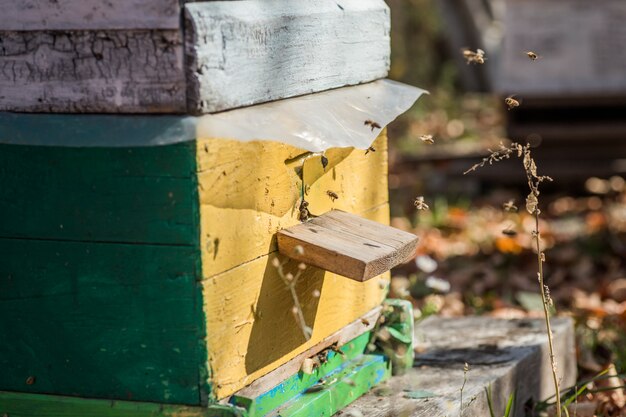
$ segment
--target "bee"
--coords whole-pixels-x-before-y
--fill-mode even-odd
[[[509,200],[509,201],[503,204],[503,209],[508,212],[515,212],[519,209],[518,208],[514,203],[514,200]]]
[[[360,319],[362,320],[360,320],[363,325],[365,326],[369,326],[370,324],[370,323],[367,319],[363,318]]]
[[[301,204],[300,205],[299,209],[300,213],[299,216],[299,220],[303,222],[308,220],[310,215],[310,213],[308,209],[309,203],[303,199]]]
[[[329,162],[328,158],[324,155],[322,155],[321,158],[321,162],[323,169],[325,169]]]
[[[420,138],[424,143],[433,144],[434,144],[433,136],[432,135],[428,135],[424,134],[426,135],[421,135]]]
[[[369,126],[371,127],[371,131],[372,131],[376,128],[377,129],[381,129],[381,126],[376,122],[368,119],[364,121],[364,125]]]
[[[504,99],[504,101],[508,108],[508,110],[511,110],[512,109],[520,106],[520,101],[514,98],[514,96],[509,96]]]
[[[484,57],[485,53],[482,49],[478,49],[475,51],[473,51],[469,49],[463,49],[462,51],[463,55],[466,60],[467,64],[473,63],[478,64],[484,64],[485,60],[486,60],[485,55]]]
[[[417,210],[428,210],[429,208],[429,206],[425,203],[424,198],[423,196],[420,196],[416,197],[413,203]]]
[[[525,53],[530,59],[534,61],[541,57],[534,52],[532,51],[526,51]]]
[[[517,234],[518,233],[514,230],[510,228],[505,228],[507,229],[502,230],[502,233],[507,236],[512,237],[516,236]]]
[[[376,152],[376,149],[373,147],[371,146],[366,150],[365,155],[366,155],[370,152]]]
[[[334,192],[330,190],[327,190],[326,193],[328,195],[332,202],[333,202],[340,197]]]

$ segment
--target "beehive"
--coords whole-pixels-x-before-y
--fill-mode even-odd
[[[94,3],[93,30],[76,18],[86,3],[68,1],[49,6],[47,20],[24,10],[22,30],[5,16],[0,27],[4,39],[30,39],[34,49],[24,50],[40,77],[30,80],[21,73],[0,79],[8,93],[0,99],[0,108],[17,113],[0,113],[0,254],[0,412],[13,416],[59,416],[264,415],[289,403],[297,393],[314,385],[322,374],[344,369],[358,382],[356,387],[332,388],[343,392],[323,413],[336,410],[390,374],[386,358],[363,355],[385,295],[387,273],[362,283],[309,266],[295,289],[312,334],[307,341],[293,316],[293,299],[271,262],[277,253],[276,231],[300,223],[298,205],[305,197],[313,215],[338,209],[386,224],[389,218],[387,187],[387,139],[384,129],[373,144],[375,153],[352,147],[328,147],[323,155],[276,140],[246,140],[208,135],[195,126],[199,119],[183,115],[26,114],[18,112],[97,112],[198,113],[225,109],[382,78],[388,67],[388,11],[382,0],[348,1],[339,7],[320,1],[315,4],[280,4],[264,9],[259,1],[193,3],[185,8],[186,39],[183,43],[179,1],[164,0],[145,11],[155,12],[148,29],[125,17],[125,2]],[[350,52],[347,62],[327,62],[322,52],[303,50],[315,32],[310,25],[324,16],[352,23],[348,31],[335,21],[321,40],[345,49],[355,30],[369,33],[362,42],[381,45],[377,58],[354,73],[345,71],[360,61],[361,51]],[[325,62],[326,67],[304,91],[300,81],[261,90],[273,77],[259,62],[274,60],[278,44],[287,45],[279,59],[301,63],[298,58]],[[158,38],[163,42],[139,57],[157,66],[137,79],[116,54],[144,50],[132,40]],[[332,345],[340,346],[346,358],[330,353],[328,363],[310,377],[297,372],[300,361]],[[230,95],[226,88],[242,80],[228,65],[247,47],[252,72],[250,85]],[[85,65],[68,74],[56,74],[72,56],[66,44],[95,41]],[[284,70],[302,81],[318,70],[286,63]],[[284,31],[292,33],[304,25],[311,32],[293,44],[282,38]],[[248,38],[231,51],[227,47],[240,31]],[[168,78],[160,78],[158,66],[168,62]],[[18,65],[15,56],[1,55],[4,64]],[[136,8],[147,7],[143,0],[136,0]],[[281,415],[299,415],[295,408]],[[330,189],[340,198],[328,198]],[[20,101],[19,89],[28,91]]]

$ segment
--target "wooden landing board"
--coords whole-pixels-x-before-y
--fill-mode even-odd
[[[415,235],[338,210],[333,210],[311,220],[278,232],[278,245],[280,253],[291,258],[358,281],[365,281],[389,270],[393,267],[407,260],[415,251],[418,239]],[[300,245],[304,250],[301,254],[295,248]]]

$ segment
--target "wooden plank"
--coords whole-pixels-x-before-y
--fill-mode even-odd
[[[301,368],[304,360],[312,357],[332,345],[340,347],[361,335],[367,333],[373,329],[381,313],[382,307],[378,306],[367,313],[358,319],[347,325],[338,331],[328,336],[314,346],[301,353],[283,365],[265,375],[257,379],[248,386],[236,393],[235,396],[250,398],[256,398],[265,395],[280,384],[284,382],[290,377],[296,375]],[[348,352],[355,352],[351,347],[347,346],[341,351]],[[366,346],[362,346],[359,354],[364,352]],[[364,338],[367,341],[369,337]],[[356,354],[350,357],[356,357]]]
[[[515,404],[511,415],[522,416],[529,401],[537,402],[546,399],[554,393],[549,358],[549,351],[544,322],[540,319],[528,319],[506,320],[487,317],[467,317],[447,318],[431,317],[416,326],[416,333],[422,342],[412,370],[401,376],[391,378],[386,385],[360,398],[344,411],[345,415],[355,414],[371,417],[403,416],[410,417],[437,417],[452,416],[481,417],[490,415],[485,389],[491,387],[495,415],[503,415],[507,400],[515,392]],[[562,389],[576,384],[576,356],[573,324],[569,318],[552,318],[552,328]],[[459,389],[464,381],[464,362],[470,365],[463,397],[463,405],[461,411]],[[425,391],[433,393],[432,397],[419,400],[408,397],[411,391]]]
[[[0,0],[0,9],[4,10],[0,18],[0,31],[72,30],[140,29],[178,29],[180,25],[180,4],[178,0],[61,0],[48,1],[34,0]]]
[[[263,256],[222,273],[203,280],[204,308],[207,319],[207,344],[210,350],[209,363],[211,370],[211,382],[214,386],[216,398],[224,398],[248,385],[258,378],[276,369],[301,353],[306,351],[376,307],[383,301],[388,275],[362,283],[314,268],[308,268],[300,279],[296,289],[303,311],[306,322],[314,330],[311,339],[306,341],[292,314],[293,303],[288,290],[270,262],[277,254]],[[367,214],[372,219],[380,218],[381,209]],[[286,271],[295,271],[296,263],[292,262],[286,266]],[[384,217],[388,216],[387,206],[383,206]],[[320,294],[319,298],[314,297],[318,290]]]
[[[184,113],[186,109],[186,87],[183,66],[183,42],[180,30],[132,30],[83,31],[34,31],[30,32],[0,31],[0,111],[87,113]]]
[[[382,355],[362,355],[362,357],[347,363],[345,368],[329,376],[329,382],[328,386],[319,391],[300,396],[268,415],[274,417],[286,416],[295,417],[324,416],[331,416],[351,403],[377,385],[388,379],[391,375],[391,368],[387,358]]]
[[[206,374],[206,353],[203,342],[205,329],[202,308],[202,295],[198,285],[199,255],[198,248],[179,246],[67,242],[18,239],[0,239],[0,330],[0,389],[12,391],[179,404],[199,405],[208,394],[201,389],[201,376]],[[31,376],[33,384],[26,383]]]
[[[195,144],[190,142],[158,147],[113,148],[90,147],[86,148],[7,145],[0,145],[0,217],[7,220],[0,223],[0,237],[115,242],[173,244],[191,246],[198,243],[198,200],[195,176]],[[33,135],[45,136],[45,132],[33,131]]]
[[[280,253],[291,258],[358,281],[364,281],[378,275],[407,260],[416,250],[418,239],[415,235],[335,209],[307,222],[278,231],[278,245]],[[303,252],[297,252],[296,247],[302,248]]]
[[[268,2],[260,0],[245,0],[233,2],[206,2],[185,4],[185,17],[188,93],[188,110],[193,113],[213,112],[365,82],[385,77],[389,71],[390,41],[390,12],[383,0],[344,0],[339,3],[320,0],[299,0]]]
[[[290,146],[270,141],[241,142],[222,139],[198,139],[198,169],[201,221],[201,246],[203,253],[203,276],[207,278],[277,250],[275,233],[279,230],[299,223],[297,210],[302,190],[302,183],[296,171],[304,165],[304,180],[309,194],[305,196],[312,214],[319,214],[334,208],[355,213],[361,213],[384,205],[388,200],[387,175],[387,140],[384,131],[372,145],[378,150],[365,155],[365,151],[350,149],[331,149],[325,153],[329,162],[327,168],[323,168],[319,156],[314,156]],[[388,223],[388,212],[385,206],[384,211],[375,217],[378,222]],[[340,197],[334,201],[326,194],[330,189]]]
[[[626,37],[624,22],[626,15],[626,3],[621,0],[604,0],[601,7],[590,7],[587,0],[561,0],[546,2],[539,0],[507,0],[503,25],[505,32],[500,69],[496,85],[497,91],[506,95],[515,93],[522,97],[544,98],[555,97],[568,97],[617,95],[626,96],[626,55],[622,52]],[[523,53],[529,50],[534,51],[541,56],[537,61],[532,61]],[[577,30],[572,32],[574,26]]]
[[[0,391],[0,412],[8,416],[31,417],[207,417],[207,409],[203,407],[176,406],[134,401],[116,401],[78,398],[63,396],[6,392]],[[210,414],[211,417],[237,417],[233,414],[219,414],[215,412]]]

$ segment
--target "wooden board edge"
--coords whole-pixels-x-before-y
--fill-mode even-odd
[[[287,378],[297,373],[300,369],[304,359],[311,357],[328,347],[335,344],[340,346],[373,329],[382,311],[382,306],[377,306],[356,320],[352,322],[340,330],[330,335],[314,346],[301,353],[276,369],[259,378],[246,387],[233,394],[242,397],[255,398],[271,389]]]
[[[277,237],[278,251],[283,255],[295,260],[303,262],[308,265],[316,267],[360,282],[366,271],[367,265],[364,261],[354,258],[317,246],[310,247],[310,243],[299,239],[290,235],[286,228],[277,232]],[[330,269],[327,263],[318,261],[319,258],[325,258],[333,255],[336,258]],[[309,248],[303,254],[299,254],[296,250],[298,246]]]
[[[399,265],[408,261],[415,252],[417,248],[419,240],[419,237],[415,236],[415,239],[396,252],[386,256],[374,262],[368,263],[365,267],[364,275],[361,281],[366,281],[375,277]]]

